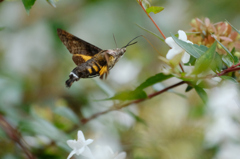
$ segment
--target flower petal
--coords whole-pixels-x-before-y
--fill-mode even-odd
[[[169,37],[165,39],[165,41],[171,48],[175,47],[176,44],[172,37]]]
[[[122,152],[118,154],[114,159],[125,159],[126,157],[126,152]]]
[[[190,56],[186,51],[182,57],[182,62],[185,63],[189,62],[190,58]]]
[[[67,142],[68,146],[72,148],[73,150],[76,146],[77,142],[76,140],[67,140]]]
[[[87,147],[86,145],[85,150],[82,154],[82,156],[87,157],[92,159],[96,159],[95,158],[92,153],[88,146]]]
[[[82,132],[82,131],[79,130],[78,133],[78,140],[83,141],[85,142],[85,138]]]
[[[87,139],[85,143],[85,145],[87,145],[91,144],[94,140],[92,139]]]
[[[74,150],[72,151],[71,152],[68,156],[67,159],[70,159],[76,152],[76,150]]]
[[[170,49],[167,54],[166,57],[167,59],[171,59],[176,55],[180,53],[182,53],[175,49]]]
[[[79,155],[83,153],[85,149],[85,146],[81,147],[83,148],[77,149],[76,154]]]
[[[181,40],[186,41],[187,40],[187,36],[185,32],[181,30],[178,31],[179,37],[177,37]]]

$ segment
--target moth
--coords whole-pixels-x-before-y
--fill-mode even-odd
[[[110,69],[114,68],[113,67],[122,55],[126,52],[126,48],[131,45],[138,43],[136,42],[130,43],[134,40],[139,37],[140,36],[138,36],[133,39],[126,45],[121,48],[103,50],[77,37],[61,29],[57,29],[57,33],[59,37],[62,42],[67,48],[72,55],[73,53],[72,59],[77,66],[71,72],[69,76],[69,78],[65,83],[67,88],[72,86],[73,82],[77,81],[81,78],[92,78],[98,76],[102,79],[105,77],[106,79]]]

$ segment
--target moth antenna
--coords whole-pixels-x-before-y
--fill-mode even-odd
[[[117,43],[114,35],[113,33],[113,37],[115,42],[116,48],[118,48],[117,45]]]
[[[137,42],[130,43],[132,42],[132,41],[141,36],[142,36],[144,35],[140,35],[136,37],[131,40],[128,44],[121,48],[125,48],[129,46],[137,43]]]

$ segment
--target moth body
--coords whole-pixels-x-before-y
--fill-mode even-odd
[[[74,81],[78,81],[81,78],[90,78],[98,76],[100,76],[100,78],[103,78],[104,75],[107,76],[108,71],[113,68],[113,67],[120,58],[126,52],[126,48],[121,48],[123,49],[116,48],[118,49],[114,49],[104,50],[99,53],[95,55],[90,59],[84,63],[74,68],[71,72],[69,76],[69,78],[66,82],[66,86],[68,87],[72,86],[71,85]],[[108,60],[107,62],[105,55],[106,57],[107,55]]]
[[[72,59],[77,66],[73,69],[69,75],[69,79],[65,82],[67,87],[71,87],[72,83],[79,80],[81,78],[90,78],[98,76],[100,76],[101,80],[105,75],[105,79],[107,77],[109,70],[113,68],[113,67],[120,58],[126,51],[126,47],[134,44],[137,42],[131,43],[134,39],[138,38],[137,37],[132,40],[125,46],[121,48],[103,50],[67,32],[61,29],[57,29],[57,32],[60,39],[67,48],[72,55],[73,53]]]

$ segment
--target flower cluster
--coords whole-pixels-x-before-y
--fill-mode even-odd
[[[236,50],[240,50],[240,43],[238,35],[239,34],[235,31],[231,31],[233,30],[231,26],[226,22],[219,22],[214,24],[210,22],[211,21],[207,18],[203,19],[205,20],[203,21],[197,18],[196,18],[192,20],[190,24],[192,27],[190,31],[195,33],[193,34],[188,35],[188,39],[194,43],[200,45],[204,45],[208,47],[209,47],[213,44],[215,40],[212,36],[214,34],[217,39],[229,50],[232,50],[235,46]],[[222,54],[226,54],[226,53],[220,46],[217,51],[218,53]]]
[[[93,159],[124,159],[126,158],[126,154],[125,152],[121,152],[121,153],[115,155],[111,149],[112,148],[106,147],[108,148],[102,148],[101,151],[96,151],[96,156],[94,155],[88,146],[88,145],[92,143],[93,141],[94,140],[90,139],[85,140],[85,138],[82,132],[83,131],[78,131],[78,139],[76,140],[67,140],[67,144],[73,149],[70,153],[67,159],[70,159],[74,154],[79,155],[81,155],[88,158]]]

